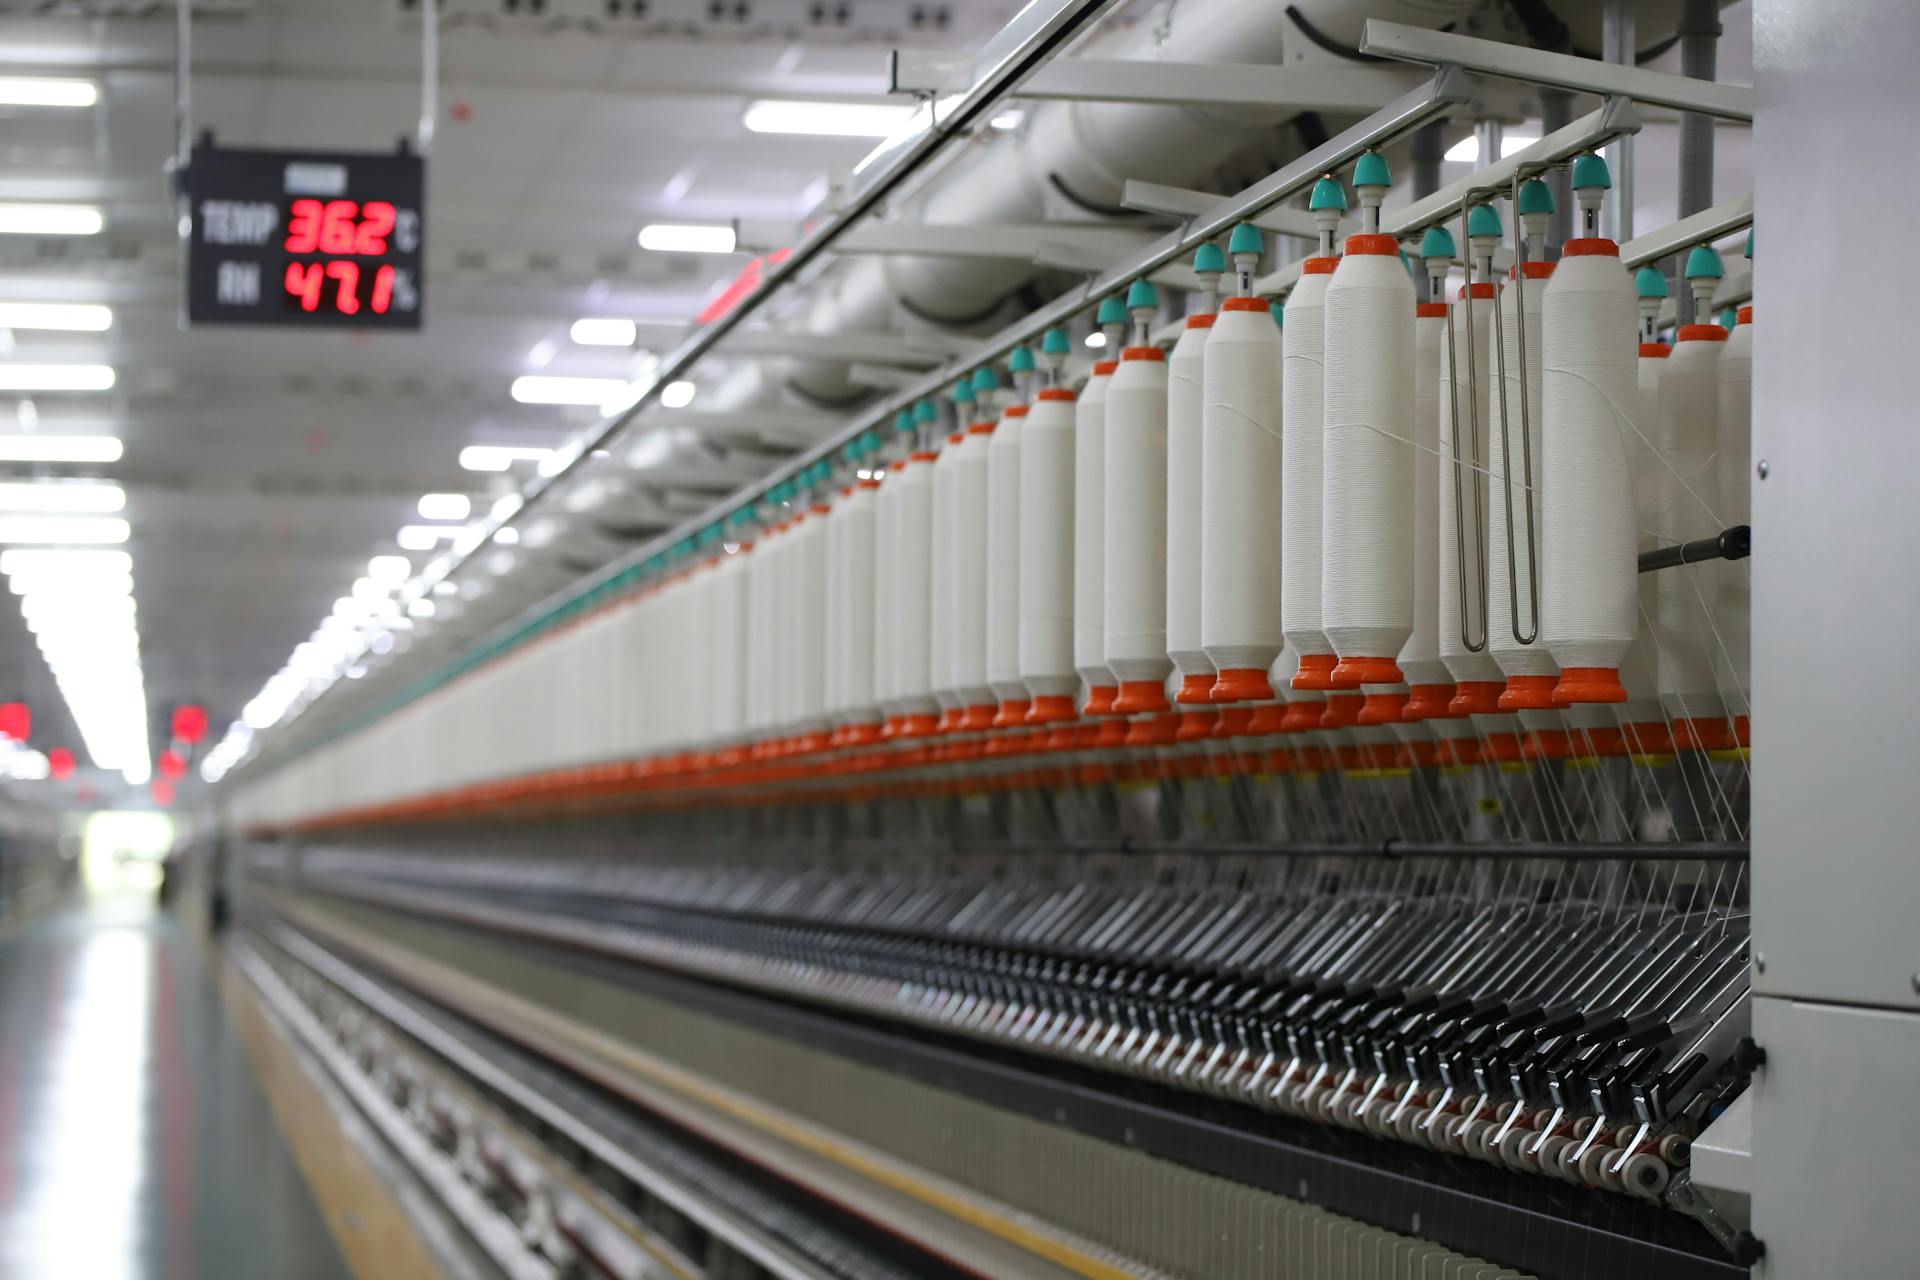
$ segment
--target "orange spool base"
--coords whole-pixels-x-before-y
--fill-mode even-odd
[[[1118,689],[1114,686],[1093,686],[1089,688],[1087,700],[1082,709],[1082,714],[1089,716],[1102,716],[1112,714],[1113,703],[1117,697]]]
[[[1285,721],[1287,704],[1278,702],[1264,702],[1252,709],[1252,716],[1243,732],[1252,735],[1267,735],[1285,732]]]
[[[1163,713],[1170,710],[1162,684],[1156,681],[1122,681],[1112,707],[1113,714],[1124,715]]]
[[[1251,707],[1227,707],[1218,712],[1218,721],[1215,736],[1221,738],[1230,738],[1250,733],[1256,716],[1256,709]]]
[[[1627,693],[1619,681],[1618,670],[1613,668],[1596,668],[1568,667],[1563,670],[1554,691],[1555,703],[1562,706],[1580,703],[1618,703],[1627,701]]]
[[[1322,729],[1339,729],[1357,725],[1365,700],[1363,696],[1356,694],[1334,694],[1327,699],[1326,708],[1319,725]]]
[[[1383,725],[1403,722],[1405,706],[1409,700],[1409,695],[1403,693],[1365,694],[1362,707],[1358,715],[1357,723],[1364,726]]]
[[[1522,744],[1519,735],[1514,733],[1497,733],[1487,735],[1481,749],[1482,758],[1493,763],[1516,763],[1523,760]]]
[[[1449,704],[1454,695],[1455,687],[1451,684],[1417,684],[1411,686],[1407,701],[1402,711],[1403,722],[1415,722],[1431,718],[1450,718]]]
[[[1473,714],[1494,714],[1500,711],[1499,700],[1505,686],[1503,682],[1483,681],[1466,681],[1455,684],[1455,692],[1449,704],[1450,716],[1457,717]]]
[[[1554,692],[1559,677],[1551,676],[1520,675],[1510,677],[1497,702],[1500,711],[1536,710],[1551,710],[1557,708]]]
[[[1304,655],[1300,657],[1298,672],[1292,677],[1291,688],[1302,691],[1328,691],[1338,687],[1331,678],[1338,661],[1334,654],[1321,655]]]
[[[1183,677],[1181,687],[1175,700],[1182,705],[1205,704],[1211,701],[1210,695],[1214,682],[1214,676],[1205,674],[1188,674]]]
[[[1340,659],[1330,675],[1334,683],[1339,688],[1355,688],[1365,684],[1395,684],[1404,682],[1404,676],[1394,659],[1389,657],[1347,657]]]
[[[1324,700],[1297,700],[1288,703],[1282,722],[1282,732],[1290,733],[1317,730],[1326,709]]]
[[[1072,697],[1064,695],[1040,695],[1032,699],[1025,722],[1030,725],[1060,724],[1070,722],[1077,718]]]
[[[1026,723],[1031,703],[1025,700],[1002,700],[991,727],[998,729],[1006,729],[1018,727]]]
[[[1706,718],[1680,719],[1671,721],[1671,740],[1674,749],[1680,751],[1708,751],[1731,750],[1739,745],[1735,730],[1727,721]]]
[[[1207,740],[1213,736],[1218,723],[1219,713],[1211,709],[1201,710],[1185,710],[1178,713],[1178,726],[1175,741],[1183,743]]]
[[[1265,671],[1257,669],[1226,669],[1218,672],[1210,689],[1210,700],[1217,703],[1227,703],[1243,701],[1264,701],[1273,698],[1274,694]]]

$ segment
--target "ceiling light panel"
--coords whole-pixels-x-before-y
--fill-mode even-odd
[[[631,347],[637,339],[637,324],[632,320],[612,318],[582,318],[572,323],[569,336],[575,344],[598,346]]]
[[[750,103],[742,122],[749,131],[758,133],[870,138],[887,138],[907,125],[919,108],[907,105],[779,100],[760,100]]]
[[[73,514],[109,514],[121,511],[125,504],[125,492],[118,484],[55,481],[51,482],[0,482],[0,512],[60,513]]]
[[[729,225],[660,223],[644,226],[639,233],[638,242],[641,248],[651,251],[718,254],[732,253],[736,246],[736,233]]]
[[[0,105],[79,109],[94,106],[99,98],[98,86],[92,81],[68,78],[0,76]]]
[[[88,332],[100,332],[109,329],[113,322],[113,310],[106,305],[90,304],[0,301],[0,328],[18,330],[42,330]]]
[[[99,208],[88,205],[8,202],[0,204],[0,233],[32,235],[97,235],[104,227],[104,216]]]
[[[0,434],[0,462],[104,464],[116,461],[123,455],[122,441],[110,436],[86,435],[69,435],[24,434]]]
[[[109,390],[115,385],[115,371],[111,366],[96,364],[39,364],[0,362],[0,391],[19,392],[80,392]]]

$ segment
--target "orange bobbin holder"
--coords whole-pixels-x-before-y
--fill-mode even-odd
[[[1154,747],[1172,745],[1177,741],[1181,716],[1171,711],[1162,711],[1147,715],[1143,715],[1128,722],[1128,729],[1123,744],[1130,747]]]
[[[964,710],[956,727],[962,732],[982,732],[993,727],[998,710],[994,703],[968,705]]]
[[[1257,708],[1248,706],[1231,706],[1220,709],[1214,737],[1229,738],[1248,735],[1253,731]]]
[[[1079,718],[1070,695],[1047,695],[1043,694],[1032,698],[1027,711],[1025,722],[1029,725],[1057,725],[1071,722]]]
[[[1618,703],[1627,701],[1627,693],[1620,681],[1617,668],[1579,667],[1568,667],[1563,669],[1554,690],[1555,705],[1564,706],[1579,703]]]
[[[1119,747],[1127,744],[1129,732],[1129,722],[1122,716],[1108,716],[1099,723],[1099,730],[1092,745],[1103,748]]]
[[[1006,699],[1001,701],[991,727],[998,729],[1007,729],[1019,727],[1027,723],[1031,705],[1028,700]]]
[[[1112,707],[1112,714],[1128,715],[1165,713],[1170,710],[1162,683],[1158,681],[1144,680],[1140,681],[1122,681]]]
[[[1334,654],[1302,655],[1299,660],[1299,668],[1291,680],[1291,686],[1294,690],[1319,692],[1330,691],[1338,687],[1333,678],[1333,672],[1339,661]]]
[[[1230,668],[1218,671],[1213,680],[1209,694],[1210,700],[1216,703],[1230,703],[1244,701],[1264,701],[1272,699],[1274,695],[1266,671],[1255,668]]]
[[[1117,686],[1093,686],[1089,688],[1087,700],[1082,709],[1082,714],[1091,717],[1100,717],[1114,714],[1113,705],[1118,696],[1119,691]]]
[[[1281,731],[1287,733],[1306,732],[1318,729],[1326,710],[1325,702],[1321,699],[1297,699],[1287,703],[1283,718]]]
[[[1497,703],[1499,711],[1540,710],[1554,710],[1559,705],[1554,698],[1558,677],[1545,675],[1517,675],[1509,677]]]
[[[1177,713],[1178,725],[1175,741],[1182,743],[1187,743],[1207,740],[1214,736],[1219,717],[1219,712],[1209,707],[1205,709],[1186,709]]]
[[[1366,693],[1356,720],[1357,725],[1368,726],[1402,723],[1404,719],[1404,709],[1410,698],[1409,693],[1400,692]]]
[[[1702,717],[1689,718],[1676,718],[1671,721],[1671,740],[1674,751],[1714,751],[1731,750],[1740,745],[1733,727],[1727,720]]]
[[[1450,684],[1416,684],[1411,686],[1407,700],[1402,710],[1402,719],[1406,722],[1415,722],[1432,718],[1452,718],[1449,706],[1456,687]]]
[[[1339,659],[1330,676],[1336,688],[1355,688],[1365,684],[1396,684],[1404,682],[1404,677],[1395,659],[1388,657],[1344,657]]]
[[[1523,746],[1523,756],[1528,760],[1564,761],[1573,758],[1575,753],[1571,735],[1565,730],[1532,730],[1526,734]]]
[[[1333,694],[1328,697],[1325,710],[1320,722],[1319,728],[1332,730],[1351,727],[1357,724],[1366,699],[1360,694]]]
[[[1480,752],[1483,761],[1499,764],[1519,763],[1523,761],[1523,748],[1519,734],[1509,732],[1486,734]]]
[[[1285,721],[1288,703],[1273,701],[1265,701],[1252,708],[1252,716],[1243,732],[1252,735],[1270,735],[1286,732]]]
[[[1187,705],[1208,704],[1211,700],[1211,693],[1216,678],[1211,674],[1188,674],[1183,676],[1182,683],[1175,700],[1178,704]]]
[[[1464,681],[1456,683],[1454,695],[1449,704],[1450,716],[1455,718],[1472,714],[1495,714],[1500,712],[1499,699],[1505,688],[1503,681]]]

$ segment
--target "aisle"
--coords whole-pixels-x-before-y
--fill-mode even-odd
[[[74,904],[0,933],[0,1276],[10,1280],[81,1277],[91,1280],[250,1280],[336,1280],[349,1274],[232,1034],[198,940],[142,896],[118,896]]]

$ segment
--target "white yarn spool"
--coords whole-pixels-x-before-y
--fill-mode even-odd
[[[1475,468],[1475,458],[1483,468],[1488,455],[1489,404],[1494,377],[1491,340],[1495,287],[1491,281],[1474,282],[1470,327],[1464,285],[1452,306],[1453,350],[1450,364],[1443,356],[1438,393],[1438,431],[1440,456],[1436,459],[1440,540],[1438,556],[1439,653],[1456,686],[1455,714],[1492,711],[1504,686],[1504,675],[1488,650],[1469,650],[1462,632],[1478,641],[1488,633],[1479,589],[1487,570],[1487,508],[1489,497],[1484,472]],[[1455,406],[1460,434],[1456,469]],[[1464,560],[1464,609],[1462,603],[1462,564]]]
[[[1166,582],[1164,623],[1168,656],[1182,682],[1177,696],[1182,703],[1204,703],[1209,701],[1215,670],[1203,647],[1201,608],[1202,584],[1202,546],[1203,388],[1206,342],[1215,317],[1211,312],[1190,314],[1167,360]]]
[[[904,731],[919,735],[930,731],[940,705],[934,696],[933,659],[936,602],[933,489],[936,454],[917,451],[885,487],[897,488],[896,547],[889,580],[892,587],[880,604],[890,609],[893,620],[892,646],[895,651],[897,697]]]
[[[874,561],[873,584],[874,603],[872,637],[874,699],[884,722],[896,725],[901,714],[897,654],[894,639],[894,611],[888,598],[894,578],[899,536],[898,522],[899,478],[905,463],[896,461],[881,470],[883,480],[874,495]]]
[[[986,728],[996,703],[987,675],[987,578],[988,456],[994,424],[990,416],[969,426],[965,444],[955,453],[952,495],[954,542],[954,567],[951,610],[952,660],[956,691],[967,714],[967,728]],[[988,415],[992,410],[981,405],[979,413]]]
[[[1660,433],[1659,381],[1671,351],[1663,343],[1642,343],[1639,348],[1636,370],[1638,429],[1629,447],[1629,468],[1637,521],[1637,548],[1642,551],[1652,549],[1662,541],[1654,530],[1660,518],[1664,465],[1657,444]],[[1636,586],[1637,609],[1641,626],[1621,665],[1621,680],[1628,696],[1622,714],[1628,723],[1643,725],[1664,735],[1664,713],[1658,693],[1658,647],[1653,623],[1658,607],[1658,574],[1639,574]]]
[[[1430,303],[1417,306],[1414,333],[1413,426],[1415,465],[1413,515],[1413,575],[1414,627],[1397,660],[1411,691],[1404,715],[1410,722],[1444,714],[1452,693],[1452,676],[1440,657],[1440,623],[1439,578],[1442,541],[1439,528],[1440,382],[1445,355],[1447,303]]]
[[[1073,719],[1072,697],[1078,685],[1075,658],[1075,534],[1078,515],[1076,503],[1076,404],[1072,391],[1057,387],[1041,389],[1020,432],[1020,548],[1019,671],[1033,705],[1029,716],[1037,723]]]
[[[841,500],[845,509],[842,554],[846,572],[839,598],[844,620],[840,630],[839,681],[840,719],[843,724],[860,727],[863,740],[870,737],[865,730],[881,719],[875,693],[875,652],[876,510],[879,482],[858,479],[850,495]]]
[[[930,552],[930,675],[932,692],[944,716],[957,710],[961,704],[955,660],[953,609],[958,559],[957,510],[954,487],[960,451],[966,446],[965,423],[949,436],[930,468],[931,547]]]
[[[822,521],[825,608],[823,710],[828,723],[836,725],[844,723],[846,669],[843,661],[846,641],[846,593],[851,565],[846,535],[851,489],[838,490]]]
[[[1543,465],[1542,638],[1562,672],[1555,696],[1560,702],[1624,701],[1617,670],[1637,631],[1636,535],[1627,446],[1637,394],[1636,294],[1610,240],[1570,240],[1543,297]]]
[[[732,746],[744,736],[744,703],[747,678],[745,651],[747,620],[747,556],[738,551],[725,557],[713,571],[710,592],[710,679],[704,684],[710,707],[711,741],[717,746]],[[615,699],[615,705],[627,705]],[[623,668],[624,661],[614,664]]]
[[[1168,376],[1163,353],[1152,347],[1127,348],[1108,390],[1105,418],[1104,603],[1104,659],[1121,687],[1113,710],[1127,714],[1166,709],[1162,683],[1172,669],[1166,645],[1167,410]]]
[[[1660,515],[1654,526],[1662,542],[1677,543],[1719,534],[1725,523],[1719,510],[1719,475],[1715,459],[1718,441],[1719,364],[1727,333],[1718,325],[1712,322],[1683,326],[1661,377],[1659,447],[1665,461],[1660,483]],[[1669,719],[1722,722],[1727,712],[1716,678],[1715,609],[1723,560],[1662,571],[1656,577],[1655,629],[1658,645],[1658,690]]]
[[[796,500],[793,514],[789,515],[773,544],[773,567],[776,616],[777,620],[774,736],[784,742],[798,734],[801,717],[802,623],[798,586],[801,574],[801,535],[805,519],[804,502]]]
[[[1226,299],[1207,340],[1203,381],[1200,615],[1202,646],[1217,673],[1214,696],[1221,701],[1272,698],[1274,689],[1267,674],[1282,650],[1283,340],[1266,303],[1258,298]]]
[[[1753,327],[1751,306],[1741,307],[1735,327],[1721,353],[1719,370],[1718,473],[1721,517],[1728,527],[1751,523],[1751,392]],[[1720,582],[1715,617],[1725,652],[1724,686],[1742,746],[1748,743],[1751,696],[1751,565],[1747,559],[1724,562],[1720,567]]]
[[[1003,412],[988,445],[987,506],[984,534],[987,546],[987,676],[994,696],[1004,716],[1025,715],[1024,705],[1012,709],[1009,704],[1025,704],[1027,693],[1020,672],[1019,650],[1020,614],[1020,543],[1026,532],[1021,528],[1020,489],[1024,422],[1029,410],[1023,405],[1009,405]]]
[[[797,687],[794,711],[795,729],[802,735],[821,734],[827,726],[825,711],[826,635],[825,549],[826,521],[830,509],[823,504],[814,506],[801,521],[795,537],[795,612],[798,624],[794,643]],[[823,741],[804,744],[810,747],[824,746]]]
[[[770,571],[772,556],[771,547],[776,535],[772,527],[762,528],[742,553],[747,556],[749,615],[747,635],[748,689],[745,727],[752,739],[763,739],[769,731],[773,713],[774,639],[776,626],[774,585]]]
[[[1110,701],[1115,680],[1105,663],[1104,636],[1106,400],[1117,360],[1097,363],[1075,406],[1074,455],[1074,541],[1073,600],[1074,662],[1078,674],[1089,690],[1108,691],[1100,702]]]
[[[1410,442],[1413,432],[1414,291],[1391,236],[1356,234],[1328,286],[1324,310],[1322,629],[1341,661],[1333,676],[1342,687],[1401,682],[1395,659],[1413,630],[1412,550],[1415,455]]]
[[[1287,299],[1284,337],[1282,516],[1282,619],[1285,644],[1300,660],[1295,680],[1304,688],[1329,689],[1334,649],[1323,631],[1322,608],[1323,477],[1325,297],[1338,258],[1310,258],[1303,263],[1301,276]]]
[[[1558,669],[1540,638],[1532,556],[1545,537],[1544,502],[1542,491],[1542,303],[1553,264],[1529,261],[1527,278],[1517,287],[1510,280],[1502,294],[1502,342],[1506,369],[1504,449],[1502,405],[1497,395],[1491,403],[1489,423],[1489,567],[1488,648],[1508,683],[1500,704],[1503,708],[1551,710]],[[1529,486],[1533,496],[1533,549],[1529,548],[1527,499]],[[1516,589],[1519,633],[1536,637],[1534,643],[1523,645],[1515,635]],[[1525,311],[1525,364],[1522,369],[1520,317]],[[1525,394],[1527,439],[1523,441],[1521,396]],[[1530,451],[1532,475],[1524,469]]]

